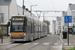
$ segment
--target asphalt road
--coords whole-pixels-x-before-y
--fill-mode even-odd
[[[0,45],[0,50],[51,50],[52,46],[57,45],[59,44],[57,44],[59,39],[58,37],[60,36],[54,35],[49,35],[49,36],[35,40],[32,42],[14,42],[16,43],[9,42],[1,44]]]

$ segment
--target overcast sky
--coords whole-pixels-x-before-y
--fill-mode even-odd
[[[68,4],[70,3],[75,4],[75,0],[25,0],[25,3],[24,1],[26,8],[28,8],[30,11],[30,5],[36,5],[37,3],[37,6],[32,7],[32,10],[47,10],[60,11],[67,11],[68,9]],[[56,17],[57,16],[62,16],[62,13],[55,12],[57,13],[53,12],[49,12],[44,14],[46,15],[44,16],[50,16],[50,17],[46,17],[45,18],[45,19],[50,21],[51,23],[52,24],[52,20],[56,20]],[[22,1],[24,0],[16,0],[18,5],[21,6],[22,6]],[[41,13],[41,16],[43,16],[43,13]],[[42,20],[42,17],[39,19]],[[35,15],[37,14],[33,12]],[[55,16],[55,17],[51,17],[51,16],[54,16]],[[51,27],[53,26],[51,24]],[[49,28],[51,29],[53,28]],[[39,13],[38,12],[38,14],[39,14]],[[51,31],[52,33],[52,30]]]

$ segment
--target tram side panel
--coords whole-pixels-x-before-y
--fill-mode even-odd
[[[31,34],[31,28],[30,21],[27,21],[27,36],[28,40],[30,40]]]
[[[43,23],[43,29],[42,27],[43,31],[43,38],[45,35],[45,27]]]
[[[41,36],[41,23],[39,26],[39,39]]]
[[[45,36],[47,36],[47,26],[45,26]]]
[[[36,33],[36,38],[38,38],[38,32],[39,34],[38,29],[38,23],[36,23],[36,27],[35,28],[36,32],[35,35]]]
[[[41,37],[43,37],[43,25],[41,21],[41,35],[40,33]]]

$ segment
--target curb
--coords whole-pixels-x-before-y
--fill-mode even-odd
[[[61,37],[59,37],[60,43],[61,41],[61,46],[60,50],[62,50],[64,47],[64,43]]]

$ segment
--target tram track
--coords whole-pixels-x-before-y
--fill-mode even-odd
[[[7,50],[11,50],[9,49],[15,48],[24,44],[28,42],[24,42],[24,43],[16,45],[12,47],[5,49]],[[1,46],[4,47],[2,46],[7,46],[15,43],[11,43],[9,44]],[[46,36],[46,38],[47,38],[47,37]],[[43,40],[44,40],[44,39],[43,38]]]
[[[22,45],[24,44],[18,44],[20,45],[16,45],[12,47],[5,49],[7,50],[11,50],[9,49],[14,48]]]
[[[48,40],[49,40],[47,36],[46,40],[43,39],[40,43],[29,48],[28,50],[31,50],[43,43]],[[47,49],[48,50],[52,47],[50,46],[53,46],[57,39],[58,39],[57,37],[49,47],[51,47]]]
[[[39,49],[42,50],[44,46],[45,48],[44,50],[51,50],[51,49],[54,45],[57,40],[58,40],[58,36],[57,38],[51,37],[45,37],[43,38],[38,40],[32,41],[34,42],[30,42],[18,43],[12,43],[0,46],[1,47],[5,46],[3,47],[8,46],[10,46],[5,49],[6,50],[13,50],[13,48],[16,49],[20,47],[24,47],[23,48],[25,47],[21,45],[28,43],[31,43],[27,45],[25,45],[26,49],[23,50],[34,50],[40,46],[41,46],[43,47]],[[45,43],[49,44],[47,45],[49,47],[45,47],[46,45],[43,44],[47,44]],[[52,38],[51,40],[49,39]],[[19,45],[14,45],[17,44]],[[30,46],[28,47],[26,46]],[[52,41],[52,39],[53,39],[53,40]],[[33,43],[34,43],[34,44],[33,45]]]
[[[58,38],[57,37],[49,47],[47,50],[51,50],[51,49],[56,41],[57,41]]]

